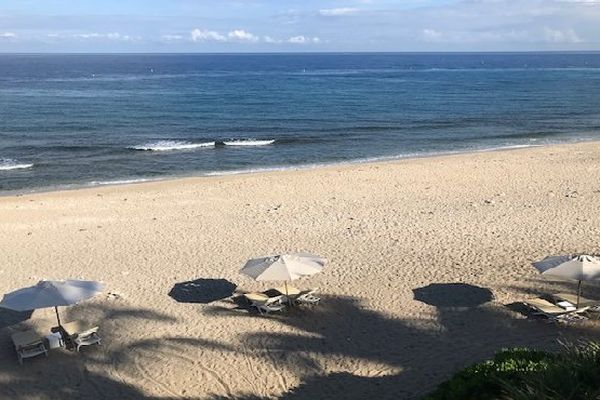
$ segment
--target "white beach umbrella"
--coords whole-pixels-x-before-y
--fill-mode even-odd
[[[533,266],[540,271],[543,275],[575,280],[578,280],[577,299],[577,309],[579,306],[579,300],[581,292],[581,285],[582,281],[593,281],[600,280],[600,260],[594,256],[586,255],[565,255],[563,256],[550,256],[541,261],[533,263]]]
[[[75,304],[83,300],[93,297],[101,291],[103,286],[101,283],[93,281],[71,280],[63,281],[41,281],[33,286],[20,289],[5,295],[0,303],[0,307],[18,311],[25,311],[37,309],[54,307],[55,309],[59,327],[61,324],[58,309],[59,306],[66,306]]]
[[[240,272],[258,281],[284,281],[287,290],[287,281],[291,281],[303,277],[312,275],[321,272],[326,262],[324,258],[314,255],[306,253],[297,253],[295,254],[287,254],[251,259],[243,267]]]

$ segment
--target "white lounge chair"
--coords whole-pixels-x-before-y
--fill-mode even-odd
[[[82,346],[101,344],[101,339],[97,332],[99,328],[98,327],[86,328],[84,324],[80,321],[73,321],[62,325],[63,332],[65,336],[65,341],[69,347],[74,348],[79,352]]]
[[[288,288],[283,287],[275,288],[274,290],[281,294],[286,298],[287,302],[299,304],[311,305],[315,305],[319,303],[321,299],[314,295],[318,289],[301,290],[291,286],[286,287]]]
[[[577,304],[577,295],[569,293],[557,293],[550,296],[557,302],[561,301],[565,301],[575,305]],[[579,296],[579,308],[586,307],[600,307],[600,300],[594,300]]]
[[[277,312],[285,310],[285,305],[283,304],[284,296],[278,296],[270,297],[262,293],[247,293],[243,295],[246,299],[250,301],[252,307],[255,307],[262,315],[263,313],[267,314],[271,312]]]
[[[574,307],[570,307],[570,303],[568,304],[561,303],[562,307],[549,301],[544,298],[539,297],[526,300],[524,304],[528,306],[534,310],[533,316],[542,316],[552,321],[565,322],[569,322],[577,320],[587,319],[579,314],[585,311],[590,307],[581,307],[578,309]]]
[[[312,305],[316,305],[320,302],[320,298],[314,295],[316,291],[316,289],[309,289],[311,290],[306,290],[301,292],[294,300],[296,302],[300,304]]]
[[[28,331],[13,333],[11,337],[17,353],[19,363],[23,365],[23,359],[32,357],[43,354],[49,356],[43,339],[37,332],[33,330]]]

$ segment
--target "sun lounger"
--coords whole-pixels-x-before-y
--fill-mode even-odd
[[[296,303],[310,305],[315,305],[319,303],[321,299],[313,294],[316,292],[316,289],[309,289],[311,290],[306,290],[300,293],[294,300]]]
[[[251,304],[251,306],[256,308],[261,314],[265,313],[267,314],[271,312],[283,311],[285,309],[285,305],[281,302],[284,300],[284,296],[278,296],[270,297],[262,293],[247,293],[243,295]]]
[[[568,311],[562,308],[543,298],[538,297],[538,298],[527,299],[524,303],[528,306],[535,310],[535,314],[550,316],[555,316],[567,313]]]
[[[578,304],[577,303],[577,295],[568,293],[558,293],[550,296],[558,301],[566,301],[574,305]],[[585,307],[596,307],[600,306],[600,300],[594,300],[582,297],[579,297],[579,304],[580,308]]]
[[[563,304],[563,307],[553,303],[543,298],[539,297],[526,300],[524,304],[528,306],[534,310],[533,316],[542,316],[551,320],[562,320],[566,321],[576,319],[583,319],[581,318],[573,316],[585,311],[590,307],[571,308],[567,305]]]
[[[88,328],[80,321],[73,321],[62,325],[62,329],[65,342],[69,348],[79,351],[82,346],[86,346],[98,344],[101,344],[101,339],[97,332],[99,328],[97,327]]]
[[[290,297],[299,295],[301,292],[301,290],[289,285],[288,284],[287,289],[284,286],[273,289],[274,290],[283,295],[285,295],[290,296]]]
[[[18,356],[19,363],[23,365],[23,359],[32,357],[43,354],[48,356],[48,352],[46,348],[42,337],[32,330],[22,332],[18,332],[11,335],[12,340]]]
[[[314,295],[317,289],[310,289],[302,291],[292,286],[287,286],[287,296],[285,287],[280,287],[272,290],[276,291],[287,297],[291,303],[311,305],[315,305],[319,303],[321,299]]]

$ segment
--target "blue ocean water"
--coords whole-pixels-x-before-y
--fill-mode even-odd
[[[192,175],[231,173],[322,164],[552,143],[600,138],[600,53],[429,54],[320,54],[86,55],[0,55],[0,191],[22,191]]]

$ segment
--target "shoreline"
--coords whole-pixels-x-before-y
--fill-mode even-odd
[[[198,173],[193,171],[189,174],[164,176],[153,178],[125,178],[112,181],[68,184],[46,187],[5,191],[0,190],[0,199],[46,194],[71,192],[109,188],[150,185],[159,183],[182,182],[199,179],[220,179],[228,177],[250,176],[266,174],[311,171],[334,168],[350,168],[365,165],[375,165],[418,160],[471,155],[498,152],[506,152],[555,147],[570,146],[585,143],[599,143],[600,139],[586,139],[576,139],[572,141],[546,144],[512,145],[472,150],[461,150],[436,153],[429,153],[410,155],[372,157],[338,162],[306,164],[294,166],[286,166],[264,167],[253,169]]]

